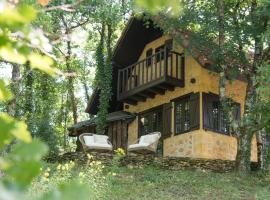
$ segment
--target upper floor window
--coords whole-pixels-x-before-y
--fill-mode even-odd
[[[229,128],[229,123],[225,116],[225,114],[222,108],[222,106],[219,100],[219,96],[214,94],[208,94],[204,93],[203,96],[203,125],[205,129],[206,129],[225,134],[229,134],[230,133]],[[236,120],[240,120],[240,104],[236,103],[234,103],[234,110],[233,112],[235,121]]]
[[[163,46],[159,46],[159,47],[155,49],[156,58],[156,62],[158,62],[164,59],[164,51],[165,45],[161,45]]]
[[[147,62],[146,60],[146,65],[149,66],[153,63],[152,62],[153,57],[152,59],[153,49],[151,48],[146,51],[146,56]]]
[[[185,132],[199,128],[199,93],[195,93],[197,94],[191,93],[193,94],[186,95],[175,100],[175,133],[177,134]]]
[[[165,47],[167,52],[166,55],[167,56],[169,55],[167,54],[171,49],[172,51],[173,40],[171,39],[169,39],[165,41],[164,45],[162,45],[156,48],[155,50],[156,58],[156,62],[158,62],[162,60],[164,60],[165,54]]]

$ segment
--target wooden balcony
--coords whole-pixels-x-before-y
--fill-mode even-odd
[[[176,52],[168,51],[164,48],[155,54],[125,68],[118,70],[118,100],[125,102],[129,104],[136,105],[140,101],[146,101],[147,97],[153,98],[157,94],[165,94],[165,90],[174,90],[175,87],[184,87],[184,56]]]

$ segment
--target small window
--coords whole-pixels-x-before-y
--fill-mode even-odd
[[[159,108],[145,113],[143,113],[139,115],[140,122],[140,135],[145,135],[150,133],[153,132],[157,131],[162,132],[162,110],[163,109]]]
[[[152,57],[153,51],[152,47],[150,50],[149,48],[146,52],[146,56],[147,62],[146,60],[146,65],[149,66],[152,64],[152,60],[153,58]]]
[[[184,132],[185,131],[189,130],[190,126],[190,109],[189,98],[186,98],[180,101],[175,104],[175,129],[176,133]]]
[[[219,96],[214,94],[205,94],[204,92],[203,97],[203,123],[204,129],[209,130],[211,130],[216,132],[225,134],[229,135],[230,134],[229,123],[222,108],[222,106],[219,99]],[[233,113],[235,121],[239,121],[240,119],[240,104],[236,103],[233,103],[234,109]]]
[[[156,58],[156,62],[158,62],[164,59],[164,53],[165,45],[163,45],[155,49]]]
[[[177,134],[185,132],[192,130],[198,129],[199,127],[199,93],[193,93],[184,97],[181,97],[175,101],[175,133]]]

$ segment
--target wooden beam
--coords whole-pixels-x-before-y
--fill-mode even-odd
[[[146,101],[146,97],[141,96],[137,94],[130,97],[130,98],[136,101],[140,101],[145,102]]]
[[[132,99],[125,99],[124,102],[129,104],[132,105],[137,105],[137,101],[136,101]]]
[[[138,94],[138,95],[148,98],[148,97],[153,98],[155,97],[155,93],[148,91],[144,91],[139,93]]]
[[[160,89],[166,90],[173,91],[175,87],[171,85],[167,84],[164,84],[156,86]]]
[[[157,86],[152,88],[150,88],[146,90],[156,94],[160,94],[164,95],[165,93],[165,91],[166,89],[161,88]]]

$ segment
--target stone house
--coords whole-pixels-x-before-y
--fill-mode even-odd
[[[230,134],[229,130],[220,105],[218,93],[219,77],[204,52],[194,51],[193,54],[188,52],[188,33],[182,33],[182,43],[177,42],[150,23],[146,26],[143,20],[135,18],[131,18],[123,31],[114,51],[112,60],[113,66],[113,80],[112,87],[113,95],[110,102],[109,115],[107,119],[108,125],[106,133],[110,138],[115,148],[121,147],[126,149],[127,145],[133,143],[142,135],[155,131],[160,131],[162,135],[158,149],[158,153],[164,156],[230,160],[234,160],[236,156],[237,146],[236,138]],[[226,81],[226,94],[235,104],[234,119],[239,120],[244,111],[244,105],[246,82],[240,78],[233,81]],[[70,128],[70,136],[75,136],[86,131],[94,132],[94,120],[89,120],[82,126],[74,126]],[[97,112],[99,97],[99,91],[95,90],[89,102],[86,111],[94,116]],[[256,162],[257,158],[256,138],[254,136],[252,143],[251,160]]]

